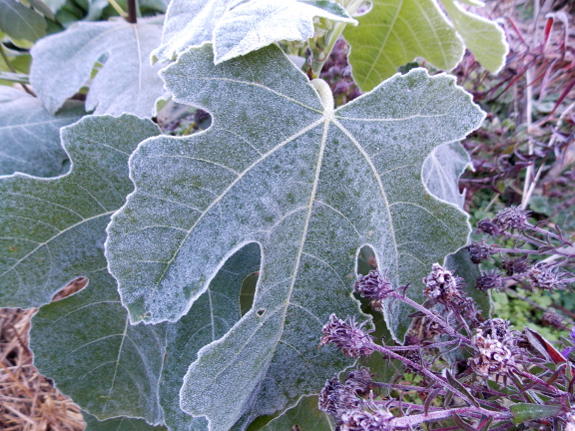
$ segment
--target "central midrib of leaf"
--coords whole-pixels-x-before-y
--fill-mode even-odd
[[[170,267],[178,255],[185,243],[196,227],[211,210],[215,205],[219,203],[234,186],[248,173],[256,166],[264,161],[280,149],[294,140],[316,127],[323,122],[325,123],[324,130],[324,134],[322,137],[322,146],[318,156],[318,163],[316,167],[316,180],[319,176],[323,151],[325,147],[325,141],[327,138],[327,131],[329,122],[323,118],[314,122],[283,141],[263,155],[246,168],[243,172],[239,173],[236,172],[237,176],[219,196],[213,200],[201,214],[188,231],[180,243],[179,247],[175,251],[171,259],[165,265],[165,269],[158,278],[156,284],[158,286],[164,278]],[[318,181],[314,181],[312,192],[309,203],[308,212],[308,219],[306,219],[306,224],[309,220],[314,196],[314,192]],[[318,112],[311,108],[307,108],[315,112]],[[305,228],[303,238],[305,239]],[[231,168],[224,167],[228,170]],[[306,106],[300,103],[301,106]]]

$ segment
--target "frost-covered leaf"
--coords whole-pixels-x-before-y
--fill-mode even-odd
[[[205,42],[214,42],[215,62],[219,63],[245,54],[280,40],[305,40],[313,36],[314,32],[313,20],[314,16],[355,24],[356,20],[350,17],[340,5],[327,1],[291,0],[253,0],[247,1],[229,0],[173,0],[168,9],[162,44],[152,55],[161,60],[173,60],[191,46],[198,46]]]
[[[232,7],[224,14],[215,27],[213,35],[215,62],[217,64],[235,57],[241,56],[280,40],[306,40],[314,36],[314,25],[313,20],[316,16],[343,22],[357,24],[356,20],[349,17],[343,8],[336,9],[337,4],[331,3],[334,10],[328,10],[314,6],[314,2],[306,2],[295,0],[284,0],[280,3],[276,0],[251,0]]]
[[[59,390],[70,397],[84,409],[101,420],[119,416],[141,417],[150,423],[162,423],[163,415],[158,398],[158,385],[165,349],[165,325],[130,325],[126,309],[121,305],[115,281],[105,268],[84,274],[89,278],[88,284],[83,290],[65,299],[42,306],[33,318],[30,333],[30,345],[34,353],[34,364],[41,374],[53,379]]]
[[[60,144],[60,128],[75,122],[84,115],[83,103],[76,101],[69,101],[55,116],[49,113],[38,99],[18,90],[3,85],[0,89],[0,175],[9,175],[15,172],[19,172],[41,177],[47,177],[59,175],[63,169],[63,164],[67,157],[66,153]]]
[[[349,57],[353,78],[362,91],[369,91],[384,80],[395,74],[398,67],[420,56],[439,69],[450,70],[461,60],[464,50],[463,44],[440,10],[435,0],[406,0],[402,1],[372,0],[372,8],[370,12],[358,18],[359,23],[358,27],[347,26],[342,34],[351,46]]]
[[[476,60],[491,73],[498,73],[504,65],[509,48],[505,38],[504,31],[494,22],[467,11],[456,1],[450,0],[441,0],[455,28],[462,38],[466,46],[473,54]]]
[[[33,307],[48,303],[56,291],[73,279],[106,266],[106,261],[103,252],[106,226],[112,213],[124,203],[126,195],[134,189],[128,177],[128,158],[137,145],[146,138],[160,134],[158,127],[148,120],[142,120],[130,115],[124,115],[118,118],[90,116],[62,130],[63,145],[72,161],[71,171],[62,177],[44,179],[18,174],[0,178],[0,281],[0,304],[4,307]]]
[[[466,151],[460,143],[455,142],[442,145],[436,148],[426,160],[423,166],[423,181],[431,193],[435,196],[441,199],[454,204],[463,209],[465,195],[459,191],[458,181],[460,176],[467,167],[471,165],[469,156]]]
[[[207,290],[194,304],[186,316],[182,317],[178,322],[168,326],[167,335],[167,344],[168,348],[160,386],[160,398],[165,416],[165,423],[173,431],[198,431],[207,429],[207,421],[203,418],[194,418],[183,412],[180,408],[180,398],[179,394],[183,379],[190,364],[196,360],[198,349],[224,336],[241,317],[240,303],[239,299],[242,282],[246,276],[260,268],[260,248],[255,244],[249,244],[229,259],[211,282]]]
[[[0,31],[4,32],[17,44],[26,47],[30,46],[30,42],[34,42],[44,36],[46,32],[46,22],[44,18],[32,9],[15,0],[0,0]]]
[[[320,80],[325,107],[304,74],[294,68],[278,48],[272,47],[214,66],[211,45],[187,51],[163,73],[167,88],[178,102],[200,107],[213,115],[213,125],[205,132],[187,137],[160,137],[143,142],[131,157],[130,170],[136,189],[110,223],[106,251],[111,272],[119,281],[119,290],[133,321],[175,321],[187,313],[226,259],[247,243],[257,242],[262,250],[262,265],[252,309],[222,338],[201,349],[187,373],[181,393],[181,408],[190,414],[208,417],[211,430],[227,430],[241,417],[275,414],[296,402],[303,394],[317,393],[327,379],[346,365],[346,359],[332,348],[316,348],[321,329],[332,312],[342,316],[359,314],[358,304],[351,296],[357,252],[366,243],[374,249],[381,269],[387,272],[396,284],[419,283],[432,264],[466,243],[469,227],[466,215],[455,206],[431,197],[421,179],[423,161],[438,145],[459,140],[479,125],[484,115],[452,78],[444,75],[430,77],[420,68],[404,76],[397,75],[373,91],[334,111],[327,84]],[[385,306],[386,319],[395,337],[401,340],[409,324],[408,313],[396,305]],[[413,291],[417,300],[422,292]]]
[[[151,54],[158,59],[163,60],[172,60],[191,46],[198,46],[205,42],[212,42],[212,35],[216,25],[230,5],[238,2],[240,0],[172,0],[168,8],[162,38],[162,45]]]
[[[99,421],[93,416],[86,412],[82,412],[84,420],[87,425],[85,431],[167,431],[167,428],[163,426],[153,426],[148,424],[143,420],[124,417],[109,419],[103,421]]]
[[[162,20],[155,18],[138,20],[138,24],[131,24],[121,20],[106,22],[79,22],[61,33],[49,36],[38,42],[32,50],[31,82],[39,98],[51,113],[55,112],[88,81],[95,62],[106,56],[105,63],[90,84],[90,89],[86,101],[86,110],[99,114],[119,115],[123,113],[130,113],[143,117],[151,117],[155,105],[155,101],[163,92],[163,84],[158,75],[159,65],[151,66],[149,60],[150,53],[160,42],[162,27]]]

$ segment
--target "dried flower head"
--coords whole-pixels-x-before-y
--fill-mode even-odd
[[[359,396],[364,396],[368,394],[372,387],[373,379],[372,380],[373,375],[368,368],[363,368],[352,371],[348,373],[347,378],[345,382],[345,389]]]
[[[522,274],[529,270],[529,265],[527,261],[527,256],[523,256],[515,259],[505,258],[502,263],[502,267],[505,271],[508,276]]]
[[[360,275],[353,289],[363,297],[372,300],[382,300],[387,298],[390,293],[394,291],[394,288],[390,281],[386,279],[385,275],[377,270],[371,270],[366,276]]]
[[[475,326],[479,323],[479,319],[481,314],[481,310],[477,308],[477,305],[474,299],[468,296],[463,296],[456,302],[456,308],[462,317],[467,321],[470,326]]]
[[[389,425],[390,420],[394,418],[392,414],[385,410],[380,409],[373,411],[372,411],[359,408],[345,412],[341,417],[340,431],[392,431],[394,428]]]
[[[342,384],[337,377],[335,377],[327,381],[319,396],[318,407],[319,409],[332,415],[335,419],[337,423],[340,423],[342,414],[348,410],[355,409],[359,406],[361,399],[357,397],[355,393],[351,391]]]
[[[374,330],[365,331],[363,328],[367,322],[358,325],[353,317],[348,317],[345,321],[340,319],[335,314],[331,314],[328,322],[322,329],[324,335],[321,339],[320,346],[332,343],[343,352],[346,356],[355,357],[370,355],[374,350],[371,346],[372,337],[368,334]]]
[[[550,268],[544,265],[538,264],[532,268],[529,272],[529,276],[532,286],[536,288],[553,291],[553,289],[557,289],[561,290],[565,288],[565,285],[562,281],[562,274],[557,271]]]
[[[499,290],[504,287],[504,281],[502,275],[498,274],[496,270],[491,270],[493,271],[484,272],[481,276],[476,279],[475,287],[479,290],[485,292],[494,289]]]
[[[477,223],[477,230],[475,230],[479,233],[482,233],[493,236],[497,236],[501,234],[501,229],[494,223],[489,219],[483,219]]]
[[[476,354],[467,361],[475,373],[483,377],[487,377],[492,374],[497,375],[507,375],[516,365],[515,357],[517,353],[516,345],[517,341],[517,331],[511,331],[509,321],[499,318],[488,320],[480,327],[472,338],[472,347],[476,350]]]
[[[471,261],[476,264],[480,264],[484,260],[488,259],[492,253],[491,248],[485,241],[486,240],[482,240],[478,242],[477,241],[473,242],[469,245],[467,247]]]
[[[530,211],[521,209],[520,207],[508,207],[503,210],[494,218],[493,222],[499,229],[504,230],[515,230],[513,229],[522,230],[525,226],[525,224],[530,214]]]
[[[461,296],[459,289],[460,278],[453,275],[451,271],[444,269],[440,264],[435,263],[432,268],[432,272],[428,276],[423,279],[423,283],[425,283],[426,287],[423,294],[430,299],[434,299],[445,304],[451,301],[455,298],[460,298]]]

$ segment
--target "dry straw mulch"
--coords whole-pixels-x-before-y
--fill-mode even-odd
[[[37,310],[4,309],[0,308],[0,430],[5,431],[79,431],[84,430],[85,426],[79,407],[53,387],[51,381],[41,376],[32,364],[32,355],[28,347],[28,331],[31,317]]]

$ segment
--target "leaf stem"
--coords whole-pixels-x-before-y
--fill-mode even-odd
[[[128,15],[126,19],[128,23],[136,24],[137,22],[137,11],[136,0],[127,0],[127,15]]]
[[[315,37],[310,39],[309,42],[311,53],[311,63],[309,67],[311,71],[311,79],[317,79],[319,76],[324,64],[327,60],[337,40],[343,31],[347,23],[341,22],[336,22],[331,29],[328,29],[324,35]],[[339,2],[351,16],[355,13],[364,0],[344,0]]]

